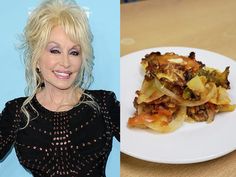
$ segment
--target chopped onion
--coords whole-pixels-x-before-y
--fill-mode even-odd
[[[186,118],[186,107],[184,106],[180,106],[180,108],[176,115],[176,117],[170,122],[169,123],[165,121],[165,116],[161,117],[155,121],[153,122],[144,122],[145,125],[150,128],[161,133],[165,133],[174,131],[180,127],[181,127]]]
[[[201,100],[197,101],[193,101],[185,100],[181,97],[177,95],[168,89],[163,86],[160,81],[156,78],[155,81],[156,87],[162,92],[166,95],[169,96],[174,99],[178,101],[178,105],[186,106],[191,107],[201,105],[209,101],[216,93],[216,87],[214,83],[208,83],[209,88],[208,89],[208,94],[206,95],[201,95]]]
[[[207,123],[209,123],[213,121],[215,116],[215,111],[211,109],[207,109],[208,116]]]

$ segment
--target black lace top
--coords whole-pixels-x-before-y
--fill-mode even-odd
[[[22,104],[26,97],[18,98],[14,100],[7,102],[5,107],[0,116],[0,160],[6,155],[13,144],[14,146],[20,163],[32,173],[34,177],[83,177],[87,176],[94,177],[105,177],[105,167],[107,159],[112,147],[112,139],[114,135],[119,141],[119,128],[120,114],[119,103],[116,99],[114,93],[101,90],[93,91],[86,90],[85,93],[92,95],[100,107],[100,111],[86,104],[81,104],[68,111],[60,112],[53,112],[46,109],[37,101],[35,96],[31,103],[40,115],[35,119],[30,121],[28,127],[24,129],[20,129],[24,124],[23,114],[20,110]],[[90,99],[87,95],[82,95],[81,99],[86,100]],[[32,112],[34,118],[37,114],[33,110]]]

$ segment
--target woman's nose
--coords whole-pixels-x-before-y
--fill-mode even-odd
[[[62,61],[62,65],[66,68],[70,67],[70,61],[69,56],[65,54],[66,55],[63,55]]]

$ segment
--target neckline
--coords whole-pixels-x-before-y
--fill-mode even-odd
[[[87,91],[85,89],[81,96],[77,105],[72,107],[71,109],[63,111],[56,111],[50,110],[43,106],[38,100],[36,96],[36,93],[34,96],[32,100],[35,104],[36,105],[36,109],[37,108],[41,111],[45,113],[56,114],[63,114],[73,112],[75,109],[76,108],[79,106],[79,102],[83,101],[85,99],[85,95],[83,94]]]

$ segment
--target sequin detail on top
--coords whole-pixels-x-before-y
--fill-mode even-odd
[[[120,113],[119,102],[117,101],[113,92],[101,90],[86,90],[86,93],[92,95],[100,107],[100,111],[86,104],[81,104],[68,111],[60,112],[56,112],[50,111],[45,108],[37,101],[36,97],[33,98],[32,103],[40,115],[38,117],[30,122],[27,128],[19,131],[19,128],[22,123],[22,113],[20,113],[20,108],[23,102],[27,98],[19,98],[7,103],[0,117],[0,158],[2,159],[14,143],[18,159],[23,166],[31,171],[34,177],[77,177],[82,176],[101,177],[105,177],[105,167],[107,159],[112,147],[112,139],[114,135],[119,141]],[[83,100],[89,99],[86,95],[82,95]]]

